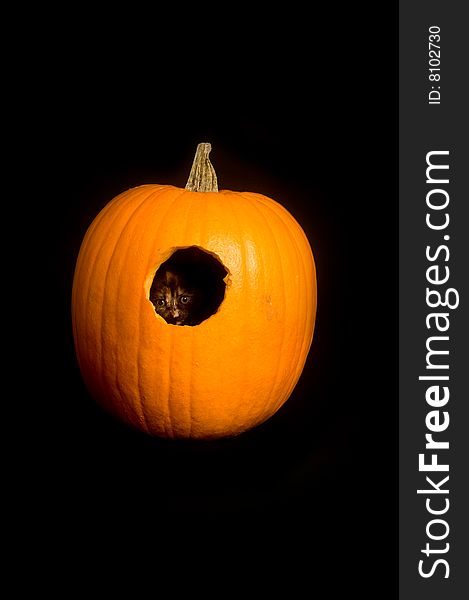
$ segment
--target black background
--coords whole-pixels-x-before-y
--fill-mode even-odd
[[[216,574],[225,581],[218,595],[238,584],[259,592],[287,583],[290,597],[314,597],[319,588],[329,591],[317,597],[342,597],[338,588],[367,597],[397,597],[397,99],[396,15],[384,9],[374,16],[366,9],[337,7],[256,15],[238,5],[207,22],[208,6],[191,15],[121,13],[117,22],[108,15],[74,15],[46,34],[28,55],[26,119],[28,135],[21,172],[34,180],[35,198],[31,215],[42,259],[37,296],[39,335],[34,349],[37,367],[30,417],[35,434],[27,485],[34,510],[28,510],[40,538],[55,548],[50,560],[71,584],[82,581],[111,554],[121,557],[106,577],[117,581],[129,569],[130,559],[143,553],[148,560],[141,578],[160,583],[168,580],[176,591],[196,564],[197,578],[188,578],[193,586],[210,592]],[[279,201],[298,219],[309,238],[316,261],[318,281],[318,315],[312,348],[302,378],[288,402],[266,423],[234,439],[205,442],[180,442],[151,438],[128,429],[101,411],[87,394],[75,363],[70,321],[70,297],[74,266],[83,235],[97,212],[118,193],[142,183],[185,185],[197,142],[209,141],[220,188],[261,192]]]

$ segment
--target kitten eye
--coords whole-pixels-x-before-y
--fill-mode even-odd
[[[162,307],[165,306],[165,300],[160,298],[156,299],[156,304],[158,307]]]
[[[189,296],[184,295],[180,297],[180,301],[182,304],[186,304],[188,303],[190,299]]]

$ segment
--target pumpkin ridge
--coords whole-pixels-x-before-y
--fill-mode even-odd
[[[303,260],[299,253],[294,237],[291,232],[290,225],[292,216],[290,213],[282,214],[276,211],[276,207],[259,199],[259,200],[264,207],[272,213],[274,213],[276,218],[281,222],[283,227],[287,234],[294,249],[297,261],[299,264],[304,280],[306,279],[306,275]],[[297,351],[294,362],[295,367],[292,372],[290,383],[286,388],[287,397],[289,397],[295,385],[296,381],[295,382],[299,357],[301,356],[301,350],[303,346],[305,336],[301,336],[302,340],[301,346]],[[301,328],[300,326],[300,319],[297,320],[296,327],[296,332],[297,338],[299,332],[306,330],[306,313],[301,314],[301,321],[305,322]],[[281,402],[277,401],[276,411],[281,406]],[[299,308],[302,312],[302,302],[298,303]],[[279,203],[278,206],[282,206]]]
[[[150,190],[138,204],[128,217],[119,234],[116,240],[111,254],[108,260],[104,276],[104,290],[106,290],[112,263],[124,233],[128,232],[131,224],[135,226],[133,221],[136,214],[138,214],[145,204],[150,201],[154,201],[154,197],[161,191],[161,188],[156,190]],[[114,381],[116,389],[124,406],[128,407],[129,403],[123,392],[119,382],[119,374],[118,369],[114,369]],[[101,349],[105,345],[104,342],[104,297],[103,300],[99,317],[101,336]],[[101,372],[105,372],[103,354],[101,351],[100,362],[100,366]],[[142,410],[141,416],[146,425],[146,420]],[[121,279],[118,273],[117,279]],[[117,325],[117,319],[115,319],[115,325]]]
[[[148,195],[131,214],[128,218],[126,225],[122,230],[120,235],[116,241],[114,248],[116,250],[120,240],[124,233],[130,231],[130,225],[133,224],[132,233],[137,229],[134,220],[135,216],[140,212],[144,212],[149,204],[151,205],[159,194],[158,192],[163,193],[166,191],[166,186],[161,186],[160,188],[152,190]],[[136,371],[136,377],[138,393],[135,398],[140,408],[140,416],[147,432],[150,433],[151,429],[149,425],[148,417],[144,400],[145,395],[142,390],[140,372],[140,364],[137,356],[135,361]],[[119,382],[119,372],[116,367],[115,374],[115,384],[123,401],[126,401]],[[139,326],[137,333],[137,343],[136,347],[138,347],[141,334]],[[122,277],[122,271],[119,271],[116,277],[120,281]],[[141,312],[141,302],[138,305],[139,317]],[[107,264],[110,266],[114,253]],[[119,347],[115,351],[119,354]],[[117,319],[115,320],[116,326],[118,326]],[[140,323],[140,319],[137,321]]]
[[[225,271],[225,275],[224,279],[231,274],[220,256],[217,248],[208,249],[206,229],[207,229],[207,223],[214,211],[218,212],[221,206],[225,206],[226,199],[220,197],[220,192],[207,192],[200,199],[196,197],[191,205],[191,209],[194,214],[189,213],[189,218],[187,222],[192,227],[196,224],[195,234],[193,230],[190,235],[197,240],[196,246],[217,261],[218,261]],[[193,368],[194,362],[194,356],[196,348],[197,336],[194,331],[191,337],[189,359],[192,367],[189,371],[189,394],[191,399],[189,407],[191,420],[189,437],[193,437],[197,438],[197,431],[200,426],[200,421],[203,423],[207,413],[202,403],[193,401],[199,397],[196,391],[199,384],[200,386],[200,374]],[[224,371],[217,367],[211,376],[212,388],[215,377],[217,380],[216,389],[223,389]],[[219,311],[223,310],[223,304],[226,299],[227,287],[225,286],[224,294],[223,298],[213,314],[208,317],[207,320],[213,318]],[[215,418],[219,419],[221,405],[218,397],[215,412]],[[195,436],[191,435],[195,424]],[[194,418],[199,416],[199,421],[194,421]],[[200,201],[204,201],[202,210]],[[201,409],[202,405],[202,418],[200,419]],[[217,423],[217,429],[221,425]]]
[[[307,251],[309,259],[311,262],[311,279],[314,284],[312,288],[313,293],[312,304],[309,311],[306,305],[304,317],[305,321],[305,326],[311,322],[311,336],[303,336],[300,351],[297,358],[297,368],[299,375],[293,379],[290,385],[290,394],[293,390],[302,372],[313,340],[317,305],[317,291],[316,268],[314,261],[314,256],[308,238],[300,225],[292,215],[290,215],[282,205],[277,203],[276,210],[279,217],[284,214],[288,217],[287,221],[290,232],[290,237],[297,250],[297,253],[301,263],[306,279],[308,270],[305,259],[305,250]],[[298,244],[299,241],[296,234],[301,232],[301,237],[303,244],[303,252]]]
[[[180,200],[183,195],[189,193],[187,190],[171,186],[167,186],[168,188],[172,188],[172,191],[179,191],[180,193],[172,198],[172,200],[163,215],[159,219],[156,227],[155,225],[154,240],[154,244],[151,249],[151,250],[146,267],[146,272],[150,272],[150,269],[154,267],[154,257],[158,243],[158,235],[161,228],[171,210],[176,202]],[[156,266],[155,274],[161,264],[169,257],[166,257],[161,263]]]
[[[297,226],[294,228],[303,231],[297,221],[280,203],[273,201],[276,204],[272,205],[260,194],[254,194],[259,202],[268,210],[269,210],[282,225],[286,231],[299,263],[300,267],[306,282],[306,275],[305,262],[296,242],[295,233],[292,229],[293,223]],[[302,355],[308,339],[311,347],[312,337],[309,341],[309,336],[301,335],[301,344],[296,353],[295,362],[295,367],[291,375],[290,383],[286,388],[288,392],[287,398],[290,396],[298,381],[299,376],[297,376],[300,359]],[[304,326],[300,327],[298,318],[296,331],[300,333],[303,329],[308,330],[307,325],[309,321],[309,316],[306,311],[303,315]],[[312,254],[308,239],[303,232],[303,238],[307,243],[308,252]],[[277,411],[284,402],[279,398],[275,411]],[[299,296],[297,300],[297,304],[301,309],[301,299]],[[282,210],[277,210],[278,206]],[[300,376],[302,370],[300,368]]]
[[[314,334],[315,318],[317,307],[317,298],[315,290],[317,289],[314,285],[313,288],[312,306],[314,307],[311,313],[308,312],[307,305],[300,303],[304,312],[303,320],[304,324],[304,330],[309,330],[308,324],[311,319],[311,337],[303,336],[301,346],[298,351],[297,362],[297,369],[300,374],[291,381],[289,394],[291,394],[302,372],[308,356],[311,347]],[[291,238],[297,250],[297,254],[302,267],[305,281],[307,281],[308,275],[308,267],[304,257],[304,253],[298,245],[297,237],[292,229],[293,223],[288,224],[291,234]],[[294,230],[300,230],[303,234],[302,238],[304,247],[308,250],[308,254],[311,260],[311,272],[310,277],[316,285],[316,272],[313,254],[308,239],[300,225],[296,222],[297,226]]]
[[[314,258],[308,237],[306,235],[303,229],[297,220],[282,204],[271,198],[268,198],[264,195],[253,192],[244,192],[252,196],[257,197],[262,205],[268,207],[283,221],[289,224],[290,231],[292,232],[292,237],[296,240],[296,234],[299,233],[308,250],[308,254],[312,255],[314,263]],[[296,226],[294,232],[291,227],[293,224]]]
[[[137,402],[139,403],[141,413],[147,432],[151,433],[147,411],[144,399],[145,395],[141,381],[141,370],[138,352],[135,358],[136,371],[136,375],[138,394]],[[138,320],[139,326],[137,330],[137,342],[135,346],[138,349],[142,335],[142,319],[140,318],[142,310],[142,303],[138,302]],[[131,218],[129,218],[129,223],[136,213],[133,213]],[[119,273],[119,280],[121,276],[121,273]],[[143,211],[143,203],[141,206]]]
[[[192,390],[193,384],[192,367],[189,370],[189,383],[188,387],[189,391],[189,400],[188,404],[189,412],[189,423],[188,438],[190,439],[192,434],[192,430],[193,412],[192,408],[193,396]],[[194,337],[192,334],[190,337],[189,361],[192,366],[194,363]]]
[[[112,201],[102,208],[98,215],[86,229],[85,235],[78,254],[77,261],[77,265],[75,269],[74,283],[72,287],[72,307],[76,305],[78,292],[77,283],[81,278],[83,267],[87,262],[88,258],[87,253],[92,251],[90,247],[93,234],[111,209],[111,205],[112,205],[129,192],[123,192]],[[93,272],[94,265],[96,261],[96,255],[94,258],[91,268],[86,269],[86,272],[90,274]],[[75,334],[77,333],[76,330],[75,318],[73,324]],[[132,200],[128,198],[127,201],[129,202]],[[78,339],[76,335],[74,339]]]
[[[171,437],[174,438],[173,418],[173,414],[171,398],[172,394],[172,379],[171,375],[172,371],[173,354],[174,342],[174,336],[170,334],[169,339],[169,349],[168,372],[168,385],[167,402],[168,418],[168,422],[171,432]]]
[[[145,396],[141,383],[140,368],[140,363],[138,355],[135,360],[136,370],[136,376],[138,393],[136,398],[140,408],[141,416],[147,433],[151,433],[151,429],[149,422],[146,405],[144,400]],[[148,196],[139,206],[143,213],[147,207],[147,201],[150,206],[155,199],[155,194],[158,196],[157,192],[165,193],[168,186],[161,186],[160,188],[151,192]],[[141,321],[140,316],[142,308],[142,304],[138,302],[138,307],[139,319],[138,317],[139,326],[137,330],[137,341],[136,348],[139,347],[141,336]],[[127,222],[128,226],[140,210],[137,210],[132,213]],[[122,396],[118,380],[119,374],[116,369],[116,375],[115,382]],[[117,277],[120,281],[122,273],[120,271]],[[135,225],[133,229],[135,231]]]
[[[173,387],[171,374],[172,370],[174,339],[173,332],[169,329],[168,333],[169,341],[168,378],[167,376],[166,403],[167,409],[165,423],[164,427],[170,431],[169,437],[174,438],[176,437],[174,432],[173,421],[178,421],[174,419],[174,409],[172,403],[172,387]],[[183,196],[189,193],[186,189],[175,188],[181,191],[178,195],[173,197],[171,202],[162,216],[156,229],[154,234],[155,240],[158,240],[158,235],[160,230],[165,228],[165,224],[168,214],[170,214],[175,204],[176,204],[181,200]]]
[[[92,251],[89,245],[93,246],[92,241],[94,232],[101,227],[103,222],[113,210],[116,204],[121,204],[121,209],[127,204],[132,204],[136,198],[136,190],[142,192],[138,195],[143,196],[148,191],[147,188],[152,186],[148,185],[143,185],[123,192],[104,206],[86,230],[85,234],[79,253],[81,258],[79,268],[76,274],[79,279],[81,268],[81,264],[86,263],[88,258],[87,253]],[[113,224],[120,215],[120,211],[117,211],[113,220]],[[94,263],[96,260],[96,255],[94,258]],[[161,188],[165,186],[157,186]],[[91,269],[86,270],[91,271]]]
[[[136,364],[136,374],[138,390],[138,400],[146,431],[150,434],[150,429],[144,399],[145,395],[142,388],[140,379],[140,364],[137,355]],[[141,324],[137,330],[137,344],[137,349],[140,343],[141,335]],[[141,302],[138,305],[138,319],[139,325],[141,322]],[[116,368],[116,384],[118,387],[118,373]]]
[[[232,223],[235,223],[237,232],[236,239],[238,242],[241,238],[242,241],[239,245],[242,257],[241,264],[245,265],[246,251],[243,238],[241,234],[242,229],[240,225],[237,210],[236,197],[235,199],[231,193],[227,193],[224,199],[225,204],[227,201],[230,206],[233,220]],[[243,365],[244,369],[242,381],[239,382],[239,389],[244,389],[244,385],[247,378],[248,361],[244,361]],[[233,416],[230,422],[229,428],[233,430],[232,425],[238,420],[238,413],[235,409],[233,412]],[[246,312],[243,312],[243,330],[246,320]],[[242,395],[239,399],[240,403],[243,399]],[[244,272],[242,277],[245,278]]]
[[[193,387],[193,367],[192,369],[194,352],[194,337],[191,332],[190,340],[189,359],[189,367],[188,371],[189,375],[189,381],[187,387],[189,391],[188,412],[189,416],[188,427],[188,437],[190,440],[192,432],[193,410],[192,404],[193,400],[192,385]],[[186,216],[183,238],[185,239],[190,225],[192,229],[196,220],[190,217],[195,205],[200,212],[200,204],[194,202],[190,202],[188,208]],[[204,219],[198,219],[199,229],[199,235],[193,235],[199,242],[198,246],[202,248],[203,246],[202,241],[203,237],[201,231],[201,226],[204,222]],[[196,201],[199,201],[198,197]]]
[[[214,258],[222,265],[226,272],[225,278],[232,275],[223,260],[217,247],[210,247],[210,235],[207,235],[208,223],[211,217],[220,218],[220,214],[229,209],[229,202],[220,196],[222,192],[218,192],[207,192],[203,194],[197,193],[198,195],[191,204],[191,208],[194,214],[189,213],[188,225],[196,229],[191,230],[191,237],[198,248]],[[189,374],[189,392],[191,400],[190,406],[191,418],[191,437],[198,438],[197,432],[207,415],[204,405],[200,400],[200,394],[196,394],[200,384],[204,385],[203,369],[191,368]],[[222,390],[226,372],[216,367],[211,374],[211,386]],[[191,336],[190,358],[192,366],[201,338],[194,330]],[[219,420],[221,410],[224,410],[223,402],[217,398],[214,417]],[[210,315],[207,320],[213,318],[219,311],[223,310],[223,304],[226,300],[227,287],[225,287],[224,297],[214,314]],[[213,363],[211,359],[206,365],[209,370]]]
[[[173,353],[174,343],[174,337],[172,334],[170,337],[171,342],[170,343],[169,359],[168,364],[169,364],[168,387],[168,415],[172,433],[172,436],[174,437],[173,419],[177,425],[177,419],[174,420],[174,411],[172,405],[172,392],[171,377],[174,352]],[[192,202],[187,202],[188,206],[186,210],[186,214],[184,217],[185,223],[184,223],[182,239],[186,239],[186,233],[189,223],[189,219],[187,219],[187,215],[190,211],[193,204]],[[188,190],[185,188],[177,198],[178,202],[187,194],[195,193]],[[191,403],[189,399],[189,416],[191,411]],[[189,417],[189,428],[191,421]],[[191,369],[188,370],[191,374]]]
[[[153,265],[154,261],[153,257],[155,253],[155,249],[159,238],[159,232],[163,226],[168,215],[174,206],[185,194],[189,193],[187,190],[179,188],[173,188],[173,191],[180,190],[179,194],[173,196],[172,201],[168,203],[166,210],[155,227],[154,237],[155,243],[150,254],[149,262],[147,264],[145,272],[147,273]],[[170,348],[168,364],[167,402],[167,413],[164,420],[164,428],[166,436],[167,428],[166,420],[168,423],[171,433],[168,437],[175,438],[172,423],[172,413],[170,395],[171,397],[171,362],[172,358],[173,336],[169,334],[170,344]],[[155,319],[160,317],[155,314]],[[158,269],[160,265],[155,268]]]
[[[282,313],[285,318],[285,308],[287,300],[285,290],[285,275],[281,252],[279,247],[277,238],[274,234],[271,228],[268,220],[259,207],[256,200],[247,196],[245,192],[241,192],[241,196],[254,208],[267,228],[274,243],[273,245],[276,249],[276,253],[279,259],[279,262],[281,273],[283,305],[282,304],[283,313]],[[277,369],[271,385],[268,398],[270,403],[272,397],[278,383],[279,374],[279,370]],[[282,334],[280,346],[280,353],[282,356],[285,343],[285,328],[282,328]],[[283,402],[283,397],[281,402]]]
[[[236,195],[242,198],[250,208],[254,208],[254,212],[259,215],[261,211],[258,211],[257,207],[253,206],[253,203],[240,192],[236,192]],[[261,253],[258,253],[258,257],[260,261],[262,269],[262,274],[265,274],[265,262],[264,258]],[[245,246],[246,240],[243,240],[243,244],[241,244],[243,251],[243,264],[246,264],[246,251]],[[251,409],[248,414],[249,416],[249,420],[251,420],[255,410],[256,410],[256,406],[251,406]],[[239,220],[236,216],[236,220],[239,230],[242,231],[239,225]],[[270,236],[273,240],[270,228],[267,223],[267,228],[270,234]],[[264,277],[261,277],[264,286],[263,290],[265,293],[265,284]],[[270,391],[266,402],[270,401],[271,392]],[[261,217],[261,220],[265,225],[266,221]],[[259,414],[257,414],[257,419],[259,418]],[[243,237],[241,234],[241,240]],[[235,211],[234,211],[236,215],[236,209]],[[249,361],[252,362],[252,359]]]
[[[291,238],[297,249],[306,276],[306,263],[304,259],[304,249],[306,249],[311,263],[311,277],[315,284],[317,283],[316,268],[313,253],[308,239],[303,229],[292,215],[286,211],[285,207],[278,203],[275,203],[275,208],[279,215],[284,214],[290,217],[287,221],[287,223],[291,233]],[[313,309],[311,314],[313,322],[313,335],[314,331],[315,318],[317,307],[317,284],[313,288]],[[301,248],[298,245],[297,233],[300,233],[304,248],[302,252]],[[308,353],[312,343],[312,335],[311,337],[307,351]],[[293,230],[293,225],[296,228]]]
[[[126,205],[132,204],[135,200],[131,195],[124,200],[122,197],[129,192],[125,192],[117,197],[113,205],[110,204],[103,208],[97,218],[99,222],[91,231],[92,223],[85,236],[85,241],[90,240],[90,247],[85,246],[84,251],[80,251],[78,259],[78,269],[75,279],[76,287],[80,283],[82,288],[86,290],[88,296],[90,289],[96,264],[106,240],[106,236],[103,236],[103,240],[96,250],[91,242],[92,238],[92,233],[102,225],[114,205],[118,203],[118,197]],[[75,333],[75,342],[78,347],[83,349],[83,345],[88,350],[85,354],[89,353],[89,343],[86,336],[80,337],[75,325],[74,329]],[[89,311],[84,310],[83,319],[83,330],[88,332],[89,324]],[[112,228],[120,217],[120,211],[117,209],[106,229]],[[102,351],[102,335],[101,342],[96,348],[97,362],[101,363]],[[101,388],[105,388],[101,370],[97,370]],[[84,271],[84,281],[81,283],[83,264],[88,266]],[[138,197],[140,198],[145,195],[146,190],[142,190],[142,194]],[[88,265],[87,264],[89,260],[93,261]],[[90,253],[89,257],[87,254],[87,249]],[[108,403],[106,394],[106,405]]]

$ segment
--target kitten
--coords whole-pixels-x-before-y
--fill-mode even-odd
[[[201,322],[200,313],[201,307],[203,300],[203,292],[189,283],[189,281],[179,274],[170,270],[164,270],[157,273],[152,284],[149,298],[154,305],[156,311],[167,323],[175,325],[195,325]]]

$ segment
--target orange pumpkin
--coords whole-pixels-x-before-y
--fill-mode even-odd
[[[236,435],[263,422],[275,413],[290,396],[302,372],[312,340],[316,310],[316,278],[312,251],[303,230],[287,210],[274,200],[257,193],[218,190],[216,176],[208,157],[210,145],[200,143],[186,189],[165,185],[143,185],[124,192],[109,202],[93,221],[84,238],[77,261],[72,292],[72,320],[76,354],[83,378],[92,396],[106,409],[131,426],[150,434],[164,437],[208,439]],[[155,273],[169,257],[184,249],[208,271],[222,293],[213,314],[195,326],[168,324],[156,311],[148,296]]]

